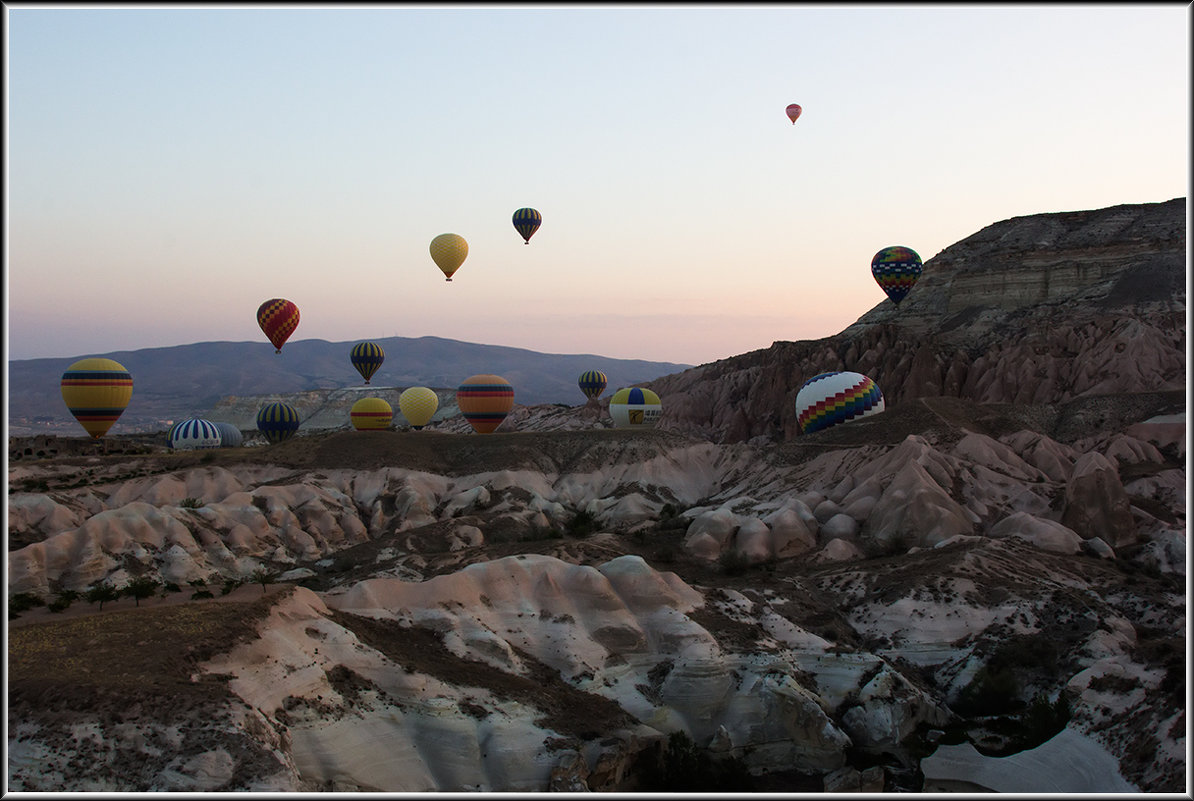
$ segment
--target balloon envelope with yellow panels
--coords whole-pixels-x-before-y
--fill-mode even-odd
[[[514,226],[517,231],[524,239],[524,244],[529,244],[529,240],[540,227],[542,220],[542,214],[533,208],[521,208],[514,212],[512,220]]]
[[[911,290],[922,274],[923,264],[918,254],[910,248],[902,246],[889,246],[876,253],[872,259],[871,268],[873,277],[887,295],[897,306]]]
[[[367,397],[356,401],[350,409],[350,419],[353,426],[356,430],[381,430],[388,429],[392,423],[393,411],[389,403],[383,399],[374,397]]]
[[[131,398],[133,383],[132,377],[123,365],[113,360],[104,358],[87,358],[70,365],[63,375],[60,384],[61,394],[68,409],[92,438],[98,439],[107,433],[126,408]]]
[[[371,378],[381,366],[385,358],[384,350],[375,342],[366,341],[357,344],[350,350],[350,360],[355,369],[360,373],[365,380],[365,384],[369,384]]]
[[[414,429],[421,429],[431,420],[438,408],[438,397],[434,390],[427,387],[420,386],[408,388],[401,393],[398,400],[400,411]]]
[[[261,407],[256,418],[257,428],[272,445],[285,441],[295,434],[300,425],[300,420],[297,410],[291,405],[280,402],[274,402]]]
[[[599,398],[607,385],[607,377],[603,372],[595,370],[590,370],[581,374],[578,380],[578,385],[584,395],[591,400],[595,400]]]
[[[616,428],[653,428],[658,421],[662,409],[661,402],[657,394],[648,389],[633,387],[620,389],[612,396],[609,405],[610,414]]]
[[[468,254],[468,244],[462,236],[452,233],[446,233],[436,236],[430,243],[430,255],[435,263],[443,273],[447,281],[452,281],[452,275],[459,269]]]
[[[276,349],[276,353],[280,353],[280,349],[297,327],[300,317],[298,307],[291,301],[280,298],[274,298],[266,301],[260,305],[257,314],[259,326]]]
[[[456,395],[457,404],[463,415],[477,433],[492,433],[506,417],[513,405],[514,389],[510,383],[500,376],[489,374],[478,374],[466,379],[458,388]]]

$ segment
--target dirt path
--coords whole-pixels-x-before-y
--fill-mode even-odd
[[[133,598],[122,598],[104,603],[102,613],[98,603],[90,603],[82,599],[75,600],[66,610],[51,613],[45,605],[20,613],[18,618],[8,620],[8,628],[14,628],[69,620],[92,615],[149,610],[192,603],[245,602],[256,600],[264,595],[272,596],[292,587],[290,582],[268,584],[264,593],[260,584],[244,584],[226,595],[215,593],[213,598],[191,600],[191,588],[177,593],[170,593],[163,597],[159,594],[151,598],[142,599],[138,605]]]

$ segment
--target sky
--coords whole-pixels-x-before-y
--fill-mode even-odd
[[[290,341],[434,336],[548,352],[701,364],[788,341],[832,337],[886,298],[869,271],[872,255],[891,244],[912,247],[926,261],[953,243],[1008,217],[1185,198],[1190,178],[1190,9],[1184,5],[481,5],[80,7],[8,3],[6,13],[6,358],[74,357],[208,341],[267,341],[255,319],[260,303],[279,296],[297,303],[302,319]],[[429,242],[440,233],[458,233],[470,244],[467,259],[449,283],[429,257]],[[527,246],[510,221],[522,206],[540,210],[544,221]],[[804,107],[795,125],[784,114],[790,102]]]

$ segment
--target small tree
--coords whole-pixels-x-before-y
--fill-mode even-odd
[[[274,583],[276,577],[274,573],[263,568],[257,568],[250,576],[251,581],[261,584],[264,596],[268,584]]]
[[[135,606],[139,607],[139,600],[150,597],[154,594],[159,583],[154,579],[148,576],[139,576],[130,580],[122,590],[122,594],[133,597],[135,601]]]
[[[105,602],[114,601],[119,597],[120,593],[106,578],[91,585],[86,592],[84,597],[90,603],[99,602],[101,611]]]

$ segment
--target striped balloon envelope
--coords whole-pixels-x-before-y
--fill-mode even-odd
[[[456,395],[457,404],[465,418],[478,434],[492,433],[506,417],[513,405],[514,389],[510,383],[500,376],[489,374],[479,374],[466,379],[458,388]]]
[[[597,400],[607,386],[607,377],[602,371],[590,370],[581,374],[578,380],[578,385],[584,395],[591,400]]]
[[[881,250],[872,258],[871,271],[876,281],[896,306],[908,294],[922,273],[923,267],[920,257],[914,250],[901,246],[891,246]]]
[[[133,379],[124,366],[114,360],[103,358],[88,358],[76,362],[69,366],[61,378],[60,388],[63,399],[68,409],[92,438],[98,439],[108,431],[121,415],[131,399]]]
[[[264,434],[267,440],[273,444],[279,443],[293,436],[299,427],[300,423],[297,411],[288,404],[276,402],[263,406],[258,412],[256,422],[259,431]]]
[[[398,400],[400,410],[414,429],[418,430],[425,426],[431,420],[438,408],[438,397],[434,390],[427,387],[420,386],[408,388],[401,393]]]
[[[661,402],[657,394],[648,389],[634,387],[620,389],[610,398],[609,409],[615,428],[653,428],[657,423],[662,410]]]
[[[871,378],[855,372],[828,372],[812,377],[803,384],[797,394],[795,405],[798,426],[802,435],[846,422],[882,412],[885,404],[881,391]]]
[[[355,345],[350,352],[350,359],[352,364],[365,380],[365,384],[369,384],[371,378],[383,363],[385,357],[383,349],[377,344],[373,342],[362,342]]]
[[[529,240],[541,225],[542,219],[542,215],[536,210],[532,208],[521,208],[514,212],[512,221],[514,226],[517,231],[524,239],[524,244],[529,244]]]
[[[257,311],[257,319],[260,327],[270,341],[276,347],[276,353],[280,353],[280,349],[297,327],[300,317],[298,307],[291,301],[279,298],[264,301]]]
[[[172,427],[169,435],[170,447],[175,450],[185,450],[217,448],[221,447],[222,439],[220,431],[215,424],[208,420],[193,418],[179,422]]]
[[[381,430],[388,429],[392,424],[393,413],[391,405],[383,399],[374,397],[367,397],[356,401],[350,409],[350,420],[355,430]]]
[[[232,424],[224,422],[214,422],[214,424],[220,432],[221,440],[221,447],[241,447],[243,444],[243,435],[240,429]]]

